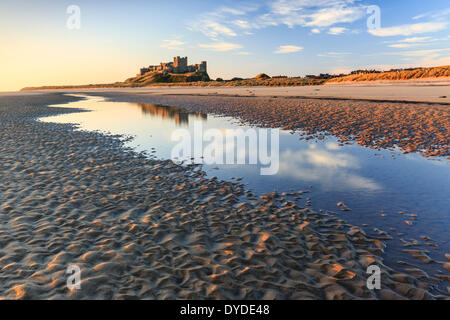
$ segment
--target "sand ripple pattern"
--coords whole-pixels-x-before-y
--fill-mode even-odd
[[[0,127],[2,132],[0,150],[0,297],[10,299],[373,299],[429,299],[446,297],[429,294],[434,285],[433,279],[402,274],[383,265],[382,258],[384,243],[379,239],[368,237],[362,230],[332,216],[296,206],[287,195],[272,194],[242,202],[239,196],[245,193],[243,185],[204,178],[204,173],[194,168],[183,168],[169,161],[152,160],[124,148],[120,138],[96,133],[73,131],[70,125],[50,124],[33,121],[34,117],[71,110],[44,107],[44,103],[59,103],[73,99],[53,94],[34,97],[0,97]],[[366,267],[372,264],[380,265],[382,270],[382,291],[369,291],[366,286]],[[69,290],[66,286],[66,269],[69,264],[79,265],[82,272],[81,290]]]

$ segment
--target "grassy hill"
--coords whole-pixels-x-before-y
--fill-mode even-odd
[[[207,81],[211,80],[206,72],[197,71],[195,72],[180,74],[169,73],[155,72],[150,72],[144,75],[139,75],[135,77],[127,79],[124,84],[131,84],[131,86],[136,87],[147,86],[152,84],[163,83],[183,83],[188,82]]]
[[[419,68],[416,69],[408,70],[390,71],[377,73],[359,74],[351,75],[330,79],[325,83],[355,82],[368,81],[391,80],[401,80],[424,79],[429,78],[450,77],[450,66],[445,66],[441,67]]]
[[[171,73],[165,74],[161,72],[151,72],[144,75],[140,75],[128,79],[123,82],[119,82],[108,84],[96,84],[82,85],[60,86],[27,87],[20,90],[23,91],[40,90],[57,89],[79,89],[102,88],[122,88],[143,87],[155,85],[174,84],[183,84],[208,82],[210,79],[206,72],[197,71],[183,74],[173,74]]]
[[[163,86],[178,86],[213,87],[223,86],[227,87],[246,86],[298,86],[319,85],[324,83],[325,79],[308,79],[300,77],[287,78],[271,78],[265,74],[261,74],[253,78],[246,79],[236,78],[229,80],[211,81],[207,73],[201,72],[197,72],[182,74],[165,74],[158,72],[153,72],[127,79],[123,82],[118,82],[110,84],[94,84],[84,85],[62,86],[28,87],[21,90],[22,91],[56,89],[80,89],[103,88],[127,88],[140,87]]]
[[[222,86],[226,87],[247,86],[272,86],[276,87],[289,86],[300,86],[319,85],[324,83],[326,81],[323,79],[307,79],[302,77],[282,78],[271,78],[263,74],[263,76],[258,75],[257,77],[247,79],[235,78],[231,80],[219,81],[212,81],[202,84],[202,86]]]

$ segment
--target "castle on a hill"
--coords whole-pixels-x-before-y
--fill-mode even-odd
[[[149,72],[157,72],[155,71],[166,73],[181,73],[194,72],[198,71],[207,72],[207,62],[203,60],[200,64],[188,65],[188,57],[182,57],[176,56],[178,57],[174,57],[173,62],[166,62],[168,63],[161,62],[160,65],[145,67],[140,69],[140,75],[143,75]]]

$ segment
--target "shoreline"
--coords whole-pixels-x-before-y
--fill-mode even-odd
[[[433,286],[433,278],[397,272],[381,264],[384,242],[331,215],[317,213],[290,202],[288,194],[270,194],[257,199],[248,194],[241,184],[205,178],[201,171],[176,165],[170,161],[152,160],[125,148],[119,137],[92,132],[74,131],[71,125],[41,123],[33,120],[44,115],[78,111],[44,106],[74,99],[56,94],[47,94],[32,98],[35,102],[23,97],[0,97],[0,124],[7,135],[2,136],[2,196],[0,239],[0,268],[5,275],[0,288],[0,296],[8,298],[116,299],[135,298],[168,299],[345,299],[446,298],[429,294]],[[65,285],[65,268],[68,263],[80,265],[83,277],[81,291],[68,291]],[[374,262],[382,267],[382,291],[369,291],[365,285],[366,267]],[[238,195],[245,195],[247,200],[239,204]]]

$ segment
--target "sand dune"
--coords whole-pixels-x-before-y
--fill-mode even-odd
[[[389,81],[408,80],[425,79],[448,78],[450,77],[450,66],[444,66],[442,67],[419,68],[413,70],[391,71],[376,73],[358,74],[335,78],[329,80],[325,83],[355,82],[376,81]]]

